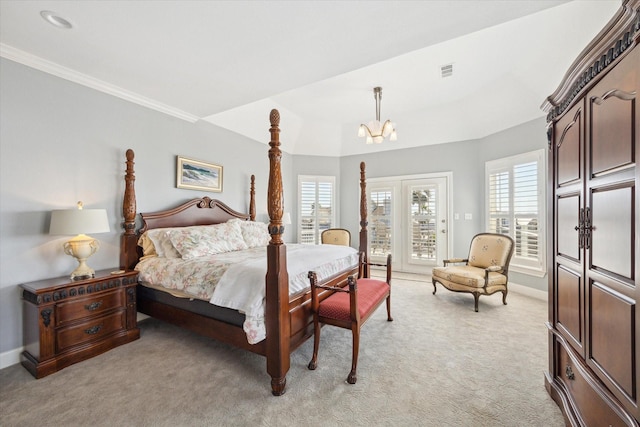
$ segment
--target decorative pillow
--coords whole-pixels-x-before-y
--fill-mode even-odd
[[[181,258],[180,253],[175,249],[170,240],[168,232],[172,230],[178,230],[192,227],[178,227],[174,228],[159,228],[146,231],[147,236],[152,243],[158,256],[158,257],[173,258]]]
[[[143,251],[143,258],[148,257],[158,256],[157,252],[156,252],[154,244],[148,236],[148,231],[145,231],[140,237],[138,241],[138,246],[142,247]]]
[[[186,227],[183,229],[174,229],[167,232],[173,246],[180,254],[183,259],[192,259],[197,257],[245,249],[247,249],[239,224],[234,222],[228,222],[209,226],[191,227]]]
[[[246,221],[238,219],[233,219],[228,222],[237,222],[240,226],[243,238],[248,248],[267,246],[270,240],[270,236],[268,230],[268,226],[266,223],[251,221]]]
[[[181,258],[180,254],[173,246],[167,233],[168,231],[176,229],[181,229],[182,227],[176,228],[162,228],[147,230],[139,239],[137,244],[143,248],[143,257],[155,256],[169,258]]]

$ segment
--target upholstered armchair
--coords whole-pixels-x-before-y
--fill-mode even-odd
[[[444,260],[444,267],[434,267],[432,274],[432,281],[434,288],[433,294],[436,294],[436,283],[439,283],[447,289],[456,292],[465,292],[473,294],[475,301],[475,311],[478,312],[478,300],[481,295],[489,295],[502,291],[504,306],[506,304],[509,263],[513,254],[514,242],[510,237],[502,234],[482,233],[474,236],[471,243],[468,258],[464,259],[454,259]]]
[[[340,228],[334,228],[325,230],[321,234],[321,244],[328,244],[348,246],[352,245],[351,244],[351,238],[350,233],[348,230]]]

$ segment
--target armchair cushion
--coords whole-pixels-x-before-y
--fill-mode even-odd
[[[469,259],[468,264],[472,266],[484,268],[492,266],[506,266],[511,255],[512,247],[512,241],[507,237],[497,234],[482,234],[475,237],[472,241],[469,253]]]
[[[434,267],[432,274],[434,278],[445,280],[445,281],[459,285],[463,287],[480,288],[484,287],[485,283],[485,269],[467,265],[467,266]],[[489,272],[489,280],[488,287],[500,285],[505,285],[507,282],[507,277],[504,275],[497,272]]]

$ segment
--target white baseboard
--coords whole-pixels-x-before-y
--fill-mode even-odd
[[[24,349],[24,346],[16,349],[10,350],[6,352],[0,353],[0,369],[6,368],[15,364],[20,363],[20,356]]]
[[[509,282],[508,286],[510,292],[514,292],[530,297],[544,301],[548,301],[548,292],[532,288],[527,286],[521,285],[515,283]]]

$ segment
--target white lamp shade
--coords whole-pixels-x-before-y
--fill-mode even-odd
[[[49,234],[56,235],[71,235],[86,234],[105,233],[110,231],[107,214],[105,209],[72,209],[68,210],[53,210],[51,214],[51,218]]]

